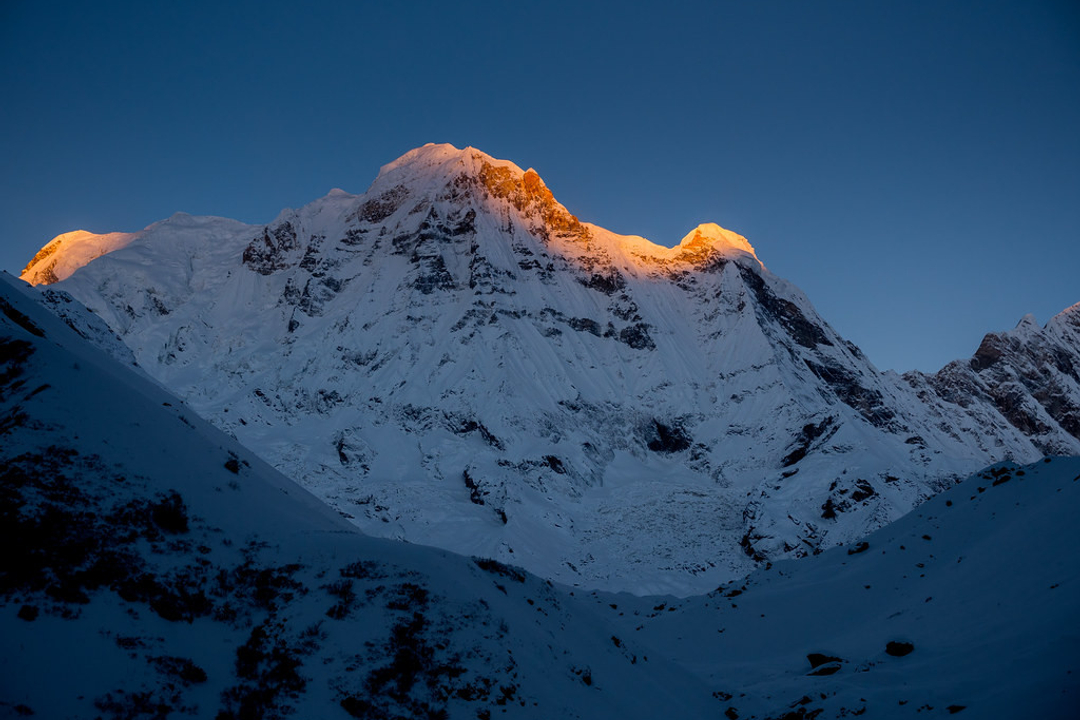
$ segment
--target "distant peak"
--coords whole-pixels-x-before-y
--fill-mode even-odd
[[[1034,314],[1028,313],[1023,316],[1017,324],[1016,328],[1028,328],[1037,329],[1040,327]]]

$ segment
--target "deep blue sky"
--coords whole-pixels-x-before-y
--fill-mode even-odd
[[[178,210],[268,223],[283,208],[305,204],[335,187],[362,193],[382,165],[425,141],[470,145],[538,171],[559,200],[584,220],[671,246],[699,222],[713,221],[747,236],[769,268],[804,289],[824,317],[882,368],[934,370],[948,360],[972,354],[984,332],[1010,328],[1028,311],[1042,321],[1080,299],[1080,6],[1070,0],[1002,2],[528,2],[51,2],[5,0],[0,9],[0,267],[17,274],[38,248],[61,231],[135,231]]]

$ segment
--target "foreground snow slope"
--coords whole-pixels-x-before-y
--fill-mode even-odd
[[[386,166],[363,196],[335,191],[262,227],[179,214],[126,238],[123,247],[102,235],[101,258],[61,238],[23,277],[49,281],[48,268],[85,264],[57,285],[94,310],[129,345],[140,365],[203,416],[349,517],[368,533],[498,558],[560,581],[592,588],[691,594],[743,575],[763,560],[802,555],[856,538],[888,522],[968,473],[1004,458],[1031,462],[1046,453],[1080,453],[1080,350],[1075,333],[1047,334],[1036,355],[1003,355],[984,373],[960,367],[953,380],[879,373],[860,351],[831,329],[797,288],[768,271],[745,238],[712,224],[700,225],[672,249],[581,222],[558,203],[536,173],[470,148],[427,144]],[[1061,325],[1075,328],[1080,311],[1072,311]]]
[[[0,283],[0,578],[0,716],[61,718],[204,717],[533,717],[705,717],[713,702],[699,680],[657,657],[646,662],[632,647],[613,645],[607,621],[559,589],[507,566],[364,536],[335,512],[203,421],[174,397],[94,348],[5,278]]]
[[[596,595],[603,607],[617,606],[624,640],[651,645],[655,654],[675,659],[711,685],[730,717],[837,717],[861,714],[874,718],[937,717],[959,712],[971,718],[1072,718],[1080,702],[1080,563],[1070,538],[1080,507],[1080,458],[1051,458],[1026,466],[998,464],[933,498],[908,515],[852,545],[809,558],[778,562],[707,596],[660,604],[627,596]]]

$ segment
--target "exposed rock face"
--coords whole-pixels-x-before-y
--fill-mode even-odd
[[[296,234],[290,223],[286,221],[273,228],[272,236],[269,228],[264,230],[262,236],[253,240],[244,250],[242,258],[244,264],[261,275],[270,275],[276,271],[285,269],[290,266],[289,255],[300,247]],[[306,252],[304,261],[309,257]]]
[[[907,376],[914,386],[926,381],[942,399],[969,407],[980,404],[991,406],[1011,425],[1028,437],[1039,451],[1047,455],[1075,454],[1080,434],[1080,304],[1073,306],[1051,319],[1045,327],[1039,327],[1032,316],[1026,316],[1013,331],[987,334],[970,361],[954,361],[932,376]]]
[[[1008,353],[990,346],[974,364],[934,376],[882,374],[819,317],[801,291],[767,271],[746,239],[712,224],[700,225],[672,249],[581,222],[556,201],[537,174],[469,148],[428,145],[386,165],[365,195],[336,191],[263,227],[186,216],[161,222],[59,283],[123,336],[146,371],[369,532],[496,558],[566,582],[645,592],[693,593],[745,572],[754,561],[807,553],[856,538],[898,516],[959,476],[1006,456],[1029,461],[1052,447],[1077,451],[1075,400],[1050,388],[1067,389],[1073,349],[1054,355],[1053,342],[1076,344],[1075,325],[1058,331],[1023,362],[1030,386],[1013,374],[995,375]],[[1047,385],[1043,358],[1057,357]]]

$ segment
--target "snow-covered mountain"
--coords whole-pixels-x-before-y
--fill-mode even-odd
[[[883,374],[820,318],[801,291],[768,271],[746,239],[712,224],[699,226],[672,249],[581,222],[557,202],[536,173],[471,149],[427,144],[386,166],[363,196],[337,190],[262,227],[180,214],[132,234],[54,240],[27,266],[23,279],[56,284],[97,313],[130,347],[141,367],[202,415],[333,506],[368,533],[497,558],[549,578],[594,588],[690,594],[743,575],[762,560],[801,555],[864,536],[975,469],[1005,458],[1031,462],[1046,453],[1080,453],[1076,420],[1080,394],[1076,306],[1041,330],[1001,336],[1011,350],[950,366],[936,376]],[[1053,357],[1052,385],[1043,383],[1044,357]]]
[[[0,276],[0,540],[0,717],[107,719],[201,717],[228,719],[301,717],[518,718],[680,717],[705,717],[713,703],[702,682],[661,657],[649,658],[637,646],[612,644],[609,623],[582,600],[507,565],[362,535],[332,510],[199,417],[171,394],[91,346],[4,277]]]
[[[970,478],[863,541],[806,558],[778,562],[705,596],[686,599],[575,592],[495,561],[364,536],[332,510],[202,419],[173,395],[86,342],[96,340],[45,311],[37,295],[0,276],[0,638],[0,717],[99,718],[448,718],[791,718],[891,717],[1069,718],[1080,700],[1080,640],[1073,626],[1080,603],[1080,567],[1065,538],[1080,509],[1080,459],[1054,458],[1023,467],[1003,463]]]

